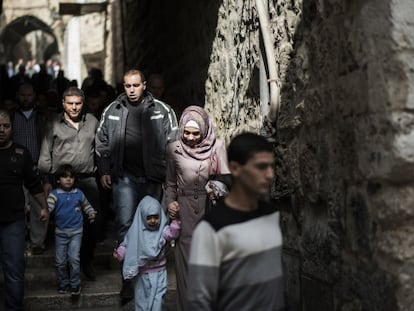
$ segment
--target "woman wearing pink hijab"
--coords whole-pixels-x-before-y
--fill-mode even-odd
[[[206,111],[198,106],[189,106],[183,112],[179,123],[180,139],[167,145],[167,169],[165,198],[170,218],[179,218],[181,222],[181,233],[176,242],[175,257],[175,263],[177,283],[177,310],[183,310],[186,298],[187,268],[191,239],[195,226],[205,214],[207,198],[206,185],[210,175],[221,174],[229,174],[226,151],[223,143],[216,138],[212,123]]]

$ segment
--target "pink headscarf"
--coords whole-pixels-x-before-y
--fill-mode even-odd
[[[213,156],[214,158],[214,146],[216,139],[213,126],[208,114],[203,108],[198,106],[193,105],[187,107],[183,112],[181,116],[179,124],[180,132],[180,141],[182,148],[188,156],[198,160],[205,160]],[[201,135],[201,141],[197,145],[192,148],[184,143],[182,139],[185,125],[190,121],[195,121],[198,125]]]

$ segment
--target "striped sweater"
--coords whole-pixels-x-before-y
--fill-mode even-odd
[[[65,191],[59,188],[56,188],[51,191],[47,199],[49,213],[53,213],[55,218],[56,228],[58,231],[67,229],[74,230],[82,228],[83,224],[83,213],[89,215],[96,212],[91,205],[84,194],[79,188],[75,188],[70,191]]]
[[[279,213],[272,207],[261,201],[256,211],[248,212],[238,211],[227,207],[222,200],[219,206],[215,207],[197,226],[194,232],[190,251],[188,285],[188,310],[194,311],[199,310],[256,310],[284,310],[281,261],[282,237],[279,225]]]

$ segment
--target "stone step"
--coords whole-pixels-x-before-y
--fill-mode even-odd
[[[81,293],[76,299],[72,298],[70,294],[59,294],[57,291],[57,280],[55,266],[55,250],[52,243],[43,254],[37,255],[27,253],[26,257],[25,290],[25,310],[30,311],[51,310],[49,311],[66,310],[98,310],[102,311],[109,310],[122,310],[127,311],[134,310],[134,306],[133,301],[121,307],[120,304],[119,293],[121,286],[121,278],[119,264],[112,256],[112,252],[117,242],[108,238],[104,243],[98,245],[95,254],[94,265],[96,272],[96,281],[89,281],[83,278],[81,273],[82,283],[82,288]],[[168,278],[168,282],[167,293],[165,299],[165,311],[171,311],[175,310],[176,284],[174,267],[173,252],[168,253],[168,264],[167,268]],[[3,277],[0,273],[0,302],[3,302]]]
[[[36,281],[31,282],[27,282],[25,298],[25,310],[29,311],[52,310],[73,310],[95,308],[111,308],[111,310],[133,310],[133,303],[128,304],[122,308],[119,305],[119,291],[121,287],[121,280],[119,272],[114,270],[102,270],[98,269],[96,281],[90,281],[82,280],[82,286],[81,295],[74,300],[70,294],[60,294],[57,292],[56,279],[53,273],[41,271],[39,274],[48,274],[39,279],[38,285],[36,287]],[[175,283],[175,275],[173,269],[168,269],[168,284],[167,293],[165,299],[166,308],[169,310],[174,310],[176,290]],[[32,271],[34,275],[37,271]],[[45,282],[48,278],[50,282]]]
[[[106,269],[100,268],[96,269],[96,281],[88,281],[82,278],[82,288],[80,296],[75,299],[72,298],[70,294],[58,294],[57,289],[56,275],[53,268],[49,267],[48,269],[42,268],[28,268],[25,277],[25,311],[64,310],[93,310],[94,307],[104,311],[103,307],[109,310],[134,310],[132,302],[123,307],[119,306],[119,291],[121,287],[121,278],[118,269]],[[168,282],[167,293],[165,299],[165,310],[175,310],[176,287],[174,270],[171,263],[167,269],[168,277]],[[1,293],[4,286],[0,286]]]

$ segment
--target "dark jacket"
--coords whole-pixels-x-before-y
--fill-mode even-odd
[[[43,192],[39,176],[35,168],[29,151],[24,146],[14,143],[8,148],[0,150],[0,187],[1,207],[2,211],[0,215],[0,223],[8,223],[25,219],[25,199],[23,191],[23,184],[33,195]]]
[[[170,106],[152,97],[148,92],[140,105],[144,105],[143,115],[141,129],[145,143],[142,149],[145,174],[149,180],[161,183],[165,181],[166,167],[165,151],[167,143],[171,142],[175,140],[178,127],[177,120],[174,112]],[[101,175],[108,174],[117,176],[123,174],[123,167],[122,162],[124,157],[125,139],[125,127],[128,114],[127,103],[128,99],[125,93],[123,93],[105,109],[102,115],[96,135],[95,139],[98,169]]]

